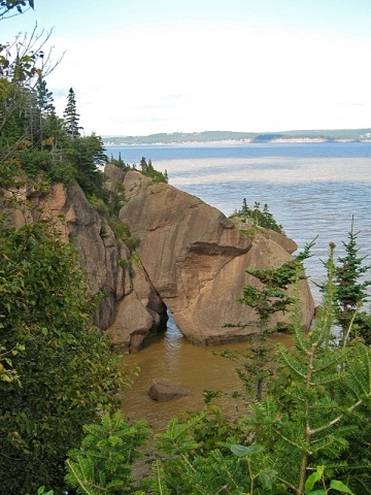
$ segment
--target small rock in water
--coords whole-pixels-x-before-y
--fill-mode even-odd
[[[153,400],[162,402],[164,401],[168,401],[182,397],[187,396],[191,394],[190,390],[180,385],[174,384],[167,380],[163,379],[154,379],[152,384],[148,391],[149,397]]]

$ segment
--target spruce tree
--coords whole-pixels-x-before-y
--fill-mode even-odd
[[[148,165],[145,157],[142,157],[140,162],[141,172],[145,175],[148,171]]]
[[[39,109],[42,115],[44,116],[55,112],[54,102],[53,97],[53,93],[48,90],[45,79],[40,75],[39,75],[36,87],[37,99]]]
[[[244,383],[248,392],[252,392],[251,388],[255,386],[255,400],[260,401],[263,397],[264,383],[271,374],[268,363],[270,348],[268,337],[278,329],[271,324],[271,317],[278,312],[284,313],[288,311],[295,300],[288,290],[290,285],[301,279],[306,279],[303,267],[303,262],[312,255],[310,253],[315,241],[305,244],[304,249],[293,259],[276,268],[250,269],[246,271],[261,283],[257,286],[249,283],[244,286],[242,296],[240,300],[241,304],[249,306],[255,310],[258,316],[258,334],[249,347],[249,355],[244,363],[243,368],[238,369],[238,374]]]
[[[359,256],[358,238],[359,232],[354,231],[354,218],[352,216],[351,229],[348,234],[348,241],[343,243],[345,250],[345,256],[337,258],[339,264],[336,270],[336,289],[337,317],[343,331],[343,340],[348,332],[352,338],[358,333],[364,338],[366,342],[370,343],[371,333],[371,318],[361,309],[369,296],[367,289],[371,284],[371,280],[362,280],[363,276],[371,267],[364,264],[365,257]]]
[[[40,146],[43,147],[44,131],[44,120],[51,115],[55,113],[55,109],[53,101],[53,96],[52,92],[48,90],[45,79],[44,80],[41,74],[38,77],[36,88],[36,98],[38,111],[39,123],[38,122],[39,130],[39,136]]]
[[[73,138],[79,137],[81,127],[79,126],[79,122],[80,116],[77,111],[77,108],[75,94],[73,88],[71,87],[68,94],[67,99],[67,104],[64,113],[65,124],[67,133]]]
[[[367,436],[369,432],[369,402],[371,397],[370,350],[360,342],[352,343],[348,341],[341,345],[333,339],[333,328],[335,321],[335,280],[334,245],[330,244],[330,256],[326,263],[327,281],[324,287],[324,300],[313,327],[306,335],[300,324],[300,308],[297,307],[294,325],[295,346],[293,350],[280,347],[281,368],[276,376],[265,400],[254,405],[252,418],[247,419],[254,432],[254,439],[265,453],[259,460],[259,468],[265,467],[275,472],[276,482],[280,483],[293,494],[302,495],[309,492],[307,478],[319,465],[328,465],[328,476],[343,477],[354,489],[368,485],[369,459],[367,455]],[[241,456],[248,455],[248,448],[243,448],[233,449]],[[358,444],[359,451],[355,452],[354,443]],[[355,493],[370,493],[367,491],[358,491]],[[256,493],[272,493],[266,491]],[[320,491],[312,493],[328,493]]]

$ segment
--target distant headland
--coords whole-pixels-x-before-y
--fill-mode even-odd
[[[144,136],[103,136],[105,145],[162,145],[181,144],[185,145],[190,144],[237,144],[260,143],[307,143],[330,142],[366,142],[371,141],[371,128],[365,129],[347,129],[325,130],[299,130],[276,132],[266,132],[262,133],[250,132],[218,131],[208,131],[187,133],[183,132],[163,133],[152,134]]]

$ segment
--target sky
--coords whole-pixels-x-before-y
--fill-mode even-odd
[[[160,132],[219,130],[246,131],[272,131],[302,129],[371,128],[371,0],[119,0],[35,0],[35,10],[0,22],[0,42],[10,41],[19,32],[31,32],[36,21],[40,29],[54,29],[50,42],[55,60],[63,53],[63,59],[47,80],[49,88],[54,92],[57,110],[62,113],[65,105],[67,91],[72,86],[75,91],[82,124],[86,133],[95,132],[101,135],[142,135]]]

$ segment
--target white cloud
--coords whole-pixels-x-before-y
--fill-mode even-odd
[[[371,48],[371,39],[346,38],[335,35],[258,27],[235,23],[216,24],[194,23],[186,24],[136,26],[111,33],[94,40],[76,41],[56,39],[54,43],[60,50],[68,49],[63,62],[50,77],[49,85],[59,89],[73,86],[77,94],[82,123],[88,132],[94,130],[101,134],[145,134],[155,132],[212,130],[272,130],[314,128],[369,127],[371,111],[371,70],[368,59]],[[57,97],[57,107],[63,110],[64,98]],[[351,103],[362,102],[362,106]]]

